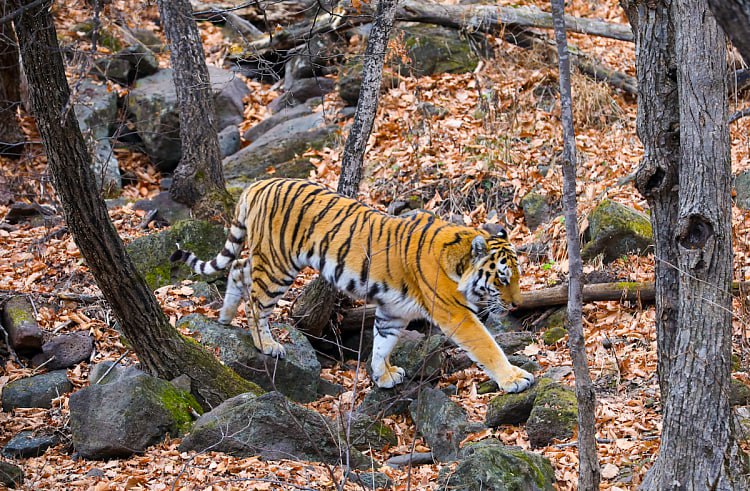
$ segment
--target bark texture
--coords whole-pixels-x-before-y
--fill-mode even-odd
[[[746,64],[750,64],[750,0],[708,0],[709,5],[718,23],[726,34],[731,40],[734,46],[738,49]]]
[[[20,92],[21,80],[20,67],[18,61],[19,55],[16,37],[13,29],[12,22],[0,23],[0,155],[13,158],[20,157],[24,142],[24,138],[17,115],[17,110],[20,103]],[[0,17],[10,14],[12,4],[5,2],[0,7]]]
[[[205,408],[213,407],[229,397],[257,388],[221,364],[198,344],[182,337],[169,323],[152,293],[133,265],[108,215],[106,207],[98,192],[88,153],[69,99],[70,94],[55,30],[47,1],[28,9],[14,20],[23,62],[29,85],[31,108],[47,153],[49,169],[70,230],[98,285],[121,325],[123,334],[131,343],[145,369],[152,374],[168,380],[185,373],[191,378],[193,393]]]
[[[197,27],[192,17],[192,9],[188,0],[159,0],[158,5],[163,27],[171,50],[170,57],[180,114],[180,133],[182,156],[173,177],[170,193],[172,199],[191,207],[197,216],[210,217],[219,214],[223,216],[231,215],[231,199],[226,191],[216,126],[212,92],[202,44]]]
[[[601,475],[597,454],[595,420],[596,395],[589,373],[582,322],[582,264],[577,212],[576,187],[576,152],[572,105],[570,63],[565,30],[564,0],[551,0],[552,13],[558,56],[563,144],[562,168],[563,172],[563,205],[568,253],[569,273],[567,312],[570,351],[576,381],[575,386],[578,405],[578,441],[579,469],[578,488],[584,490],[599,490]]]
[[[343,195],[356,198],[361,180],[364,154],[376,115],[382,79],[383,65],[388,43],[394,20],[398,0],[380,0],[377,5],[373,24],[364,54],[362,84],[353,123],[345,145],[337,191]],[[292,316],[301,330],[306,333],[318,337],[322,335],[335,307],[337,294],[333,286],[319,278],[308,285],[296,302],[292,312]]]

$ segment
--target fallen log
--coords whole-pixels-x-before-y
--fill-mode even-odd
[[[646,304],[654,303],[655,297],[654,282],[631,282],[623,281],[621,282],[588,284],[583,286],[583,302],[608,301],[636,301]],[[556,286],[522,293],[522,302],[517,311],[524,311],[563,306],[567,304],[568,288],[567,283]],[[372,325],[376,306],[368,305],[351,308],[344,312],[339,328],[343,331],[358,331],[364,326],[369,329]],[[747,295],[750,291],[750,282],[732,282],[732,295]]]

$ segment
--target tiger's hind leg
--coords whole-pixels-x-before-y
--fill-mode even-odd
[[[268,319],[272,313],[278,301],[289,288],[293,281],[297,271],[282,273],[272,279],[267,273],[252,269],[251,280],[248,319],[250,331],[255,345],[258,350],[267,355],[281,358],[285,357],[286,352],[284,346],[276,340],[271,333]]]
[[[227,286],[219,318],[219,322],[228,325],[236,315],[240,302],[247,299],[247,294],[251,285],[251,270],[252,260],[249,256],[247,259],[236,261],[230,270],[228,277]]]
[[[405,379],[405,371],[401,368],[390,364],[389,356],[397,343],[401,332],[408,323],[404,319],[393,317],[386,312],[382,307],[378,307],[375,313],[374,336],[372,362],[372,377],[377,386],[383,388],[391,388],[400,383]]]

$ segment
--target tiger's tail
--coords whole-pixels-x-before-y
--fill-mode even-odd
[[[186,263],[196,274],[207,275],[226,269],[228,265],[235,261],[241,252],[246,234],[245,220],[247,215],[246,205],[241,200],[238,206],[227,238],[223,249],[216,257],[209,261],[204,261],[200,259],[192,252],[180,249],[177,243],[178,248],[170,257],[171,263],[181,262]]]

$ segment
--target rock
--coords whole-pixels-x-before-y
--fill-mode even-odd
[[[295,80],[288,89],[288,93],[290,93],[294,99],[303,102],[315,97],[320,97],[332,91],[334,88],[335,83],[332,79],[320,77],[314,77],[312,78],[304,78]]]
[[[43,224],[45,217],[50,217],[55,216],[55,212],[52,208],[36,203],[21,203],[19,202],[11,204],[10,208],[4,218],[4,221],[10,224],[17,224],[23,222],[31,222],[34,227],[40,217]]]
[[[547,490],[552,491],[556,482],[553,469],[548,459],[540,455],[524,451],[516,447],[503,446],[497,439],[489,439],[469,444],[462,450],[462,457],[454,471],[445,466],[439,473],[440,489],[459,489],[465,491],[496,491]]]
[[[115,92],[108,91],[106,86],[84,79],[80,84],[74,100],[74,108],[80,129],[85,139],[92,158],[92,167],[100,188],[108,198],[118,195],[122,188],[122,183],[119,165],[110,141],[111,129],[116,120],[117,106],[117,97]]]
[[[533,373],[538,371],[542,368],[538,363],[522,355],[512,355],[507,356],[509,363],[523,369],[528,372]],[[480,383],[477,389],[477,394],[485,394],[500,391],[499,387],[495,381],[490,379],[484,382]],[[470,366],[472,362],[466,366]]]
[[[159,69],[159,65],[155,55],[148,47],[136,44],[126,47],[115,54],[115,58],[124,60],[129,64],[130,68],[127,79],[128,83],[143,77],[155,74]]]
[[[22,468],[8,462],[0,461],[0,485],[6,486],[11,489],[19,488],[23,483],[24,478]]]
[[[170,263],[169,258],[176,248],[178,242],[183,249],[193,251],[201,258],[207,260],[216,256],[222,249],[228,234],[221,225],[205,221],[195,220],[184,220],[176,223],[169,229],[138,238],[128,244],[127,251],[139,272],[143,276],[150,288],[156,289],[166,285],[177,283],[194,275],[185,264],[174,265]]]
[[[113,52],[119,51],[122,47],[122,43],[107,29],[100,24],[97,27],[97,42],[98,46],[106,48]],[[76,35],[91,39],[94,31],[95,25],[94,20],[92,19],[76,24],[70,29],[70,33]]]
[[[549,205],[545,196],[535,192],[530,192],[521,199],[520,204],[523,211],[527,227],[532,231],[539,227],[540,224],[546,223],[549,219],[551,214]]]
[[[242,186],[256,179],[267,175],[269,167],[274,168],[274,176],[304,178],[308,177],[312,167],[308,160],[299,157],[310,148],[321,148],[331,143],[338,130],[338,126],[334,124],[327,125],[322,113],[314,113],[302,117],[291,119],[277,125],[261,135],[251,144],[223,161],[224,176],[230,184]]]
[[[419,398],[411,403],[409,410],[418,432],[422,435],[429,446],[436,460],[443,462],[456,460],[460,450],[460,443],[471,433],[477,432],[484,428],[482,424],[469,422],[468,417],[464,410],[439,389],[426,388],[421,391]]]
[[[433,26],[425,24],[402,24],[394,28],[394,37],[403,34],[403,43],[407,51],[409,61],[404,63],[398,61],[397,66],[392,68],[398,73],[408,73],[413,76],[424,76],[443,73],[470,73],[477,67],[480,58],[474,51],[471,40],[455,29],[439,26]]]
[[[98,78],[106,80],[111,80],[118,83],[125,84],[129,83],[130,79],[129,75],[132,67],[129,62],[125,59],[114,56],[106,56],[95,61],[94,69],[94,73]]]
[[[568,334],[567,329],[561,326],[557,326],[547,329],[542,335],[542,340],[544,344],[549,346],[555,344],[562,339]]]
[[[81,362],[89,359],[94,349],[94,340],[88,332],[77,332],[56,336],[42,345],[42,353],[35,356],[32,361],[35,366],[39,366],[43,364],[50,370],[55,370],[69,368]]]
[[[7,384],[2,390],[2,406],[5,413],[17,408],[50,408],[53,400],[61,395],[72,391],[73,387],[68,378],[65,370],[59,370],[16,380]]]
[[[272,128],[286,121],[311,114],[312,110],[308,105],[303,104],[292,107],[285,108],[273,114],[267,118],[251,127],[244,133],[243,138],[248,141],[254,141]]]
[[[236,125],[232,125],[225,128],[217,134],[218,138],[221,156],[222,159],[237,152],[240,148],[240,136],[239,131]]]
[[[534,341],[532,333],[528,332],[502,332],[494,335],[495,340],[501,347],[506,355],[510,356],[523,349]]]
[[[152,31],[145,29],[133,29],[131,33],[141,43],[153,52],[158,53],[162,52],[164,48],[161,38]]]
[[[362,402],[357,408],[358,411],[380,418],[404,413],[408,410],[409,406],[418,396],[419,391],[428,386],[428,384],[416,382],[407,381],[390,389],[382,389],[373,384],[366,394]]]
[[[152,75],[138,80],[130,91],[127,102],[127,109],[136,123],[136,129],[143,142],[145,150],[161,171],[170,171],[175,168],[181,158],[181,144],[179,136],[179,115],[171,69],[163,69]],[[214,99],[216,128],[222,128],[239,124],[243,119],[243,99],[249,92],[247,86],[232,72],[215,67],[208,67]]]
[[[432,381],[438,378],[446,360],[444,346],[446,342],[445,336],[437,334],[428,337],[422,333],[410,330],[404,330],[390,357],[391,364],[403,368],[406,373],[406,380]],[[370,356],[367,362],[368,374],[371,374],[371,365],[372,357]]]
[[[750,169],[740,173],[734,178],[734,188],[736,194],[734,200],[737,207],[746,210],[750,210]]]
[[[191,216],[190,208],[185,205],[176,202],[171,199],[168,191],[163,191],[152,198],[139,200],[134,203],[133,208],[137,210],[144,210],[146,211],[157,210],[156,220],[160,219],[165,221],[169,224],[174,224],[182,220],[189,220]]]
[[[192,451],[203,452],[208,450],[228,453],[239,457],[256,456],[271,460],[284,459],[299,460],[339,464],[341,457],[340,441],[335,425],[320,414],[290,401],[278,392],[271,392],[261,396],[245,393],[229,399],[201,417],[194,425],[190,434],[184,438],[180,446],[180,451]],[[350,455],[353,468],[365,468],[370,465],[369,459],[353,448]]]
[[[651,223],[648,216],[633,209],[609,200],[604,200],[588,215],[589,226],[583,235],[586,243],[581,252],[583,260],[589,260],[600,254],[604,255],[604,260],[607,264],[626,254],[631,253],[645,254],[653,245],[653,236]]]
[[[245,329],[224,325],[199,314],[191,314],[180,319],[177,324],[177,328],[184,328],[200,334],[201,343],[218,349],[218,356],[223,363],[231,368],[242,377],[255,383],[264,389],[270,391],[275,390],[296,401],[309,402],[316,399],[321,367],[314,350],[305,336],[293,327],[284,325],[283,328],[287,333],[293,344],[285,344],[286,357],[279,359],[261,353],[254,345],[251,334]]]
[[[90,385],[111,383],[117,381],[127,378],[132,378],[139,375],[143,375],[146,373],[133,366],[128,366],[116,365],[112,360],[107,360],[92,366],[89,376]]]
[[[183,435],[192,425],[192,411],[201,411],[200,406],[191,394],[176,389],[171,383],[144,374],[135,374],[129,377],[117,378],[108,383],[92,385],[74,393],[69,399],[71,432],[74,448],[86,459],[105,459],[129,456],[161,441],[168,434],[174,437]]]
[[[393,484],[391,479],[385,474],[381,472],[372,471],[362,472],[357,473],[353,472],[348,475],[351,481],[362,486],[365,490],[385,489],[391,489]]]
[[[512,394],[502,394],[495,397],[488,403],[485,422],[485,426],[494,427],[505,424],[519,424],[524,422],[528,419],[533,407],[534,403],[539,392],[553,382],[550,378],[542,377],[530,388],[524,392]]]
[[[60,440],[58,436],[54,434],[42,434],[36,435],[31,431],[22,431],[9,440],[3,448],[2,452],[4,456],[12,458],[23,458],[36,457],[42,455],[49,448],[58,444]]]
[[[575,392],[571,389],[558,383],[551,383],[539,390],[526,424],[526,428],[530,443],[533,448],[543,447],[551,443],[553,439],[564,439],[572,436],[577,425],[577,416],[578,412]]]
[[[382,450],[386,445],[393,446],[397,445],[398,441],[396,436],[392,429],[380,421],[362,412],[350,412],[342,415],[342,419],[338,420],[339,430],[341,434],[346,434],[348,425],[350,432],[350,444],[361,451],[367,451],[371,449]]]
[[[735,379],[731,379],[731,382],[729,396],[730,406],[745,406],[750,405],[750,387],[740,381]]]
[[[13,296],[5,304],[2,313],[2,324],[7,332],[10,345],[18,352],[24,354],[35,352],[41,349],[43,334],[36,320],[34,310],[31,304],[25,296]]]

